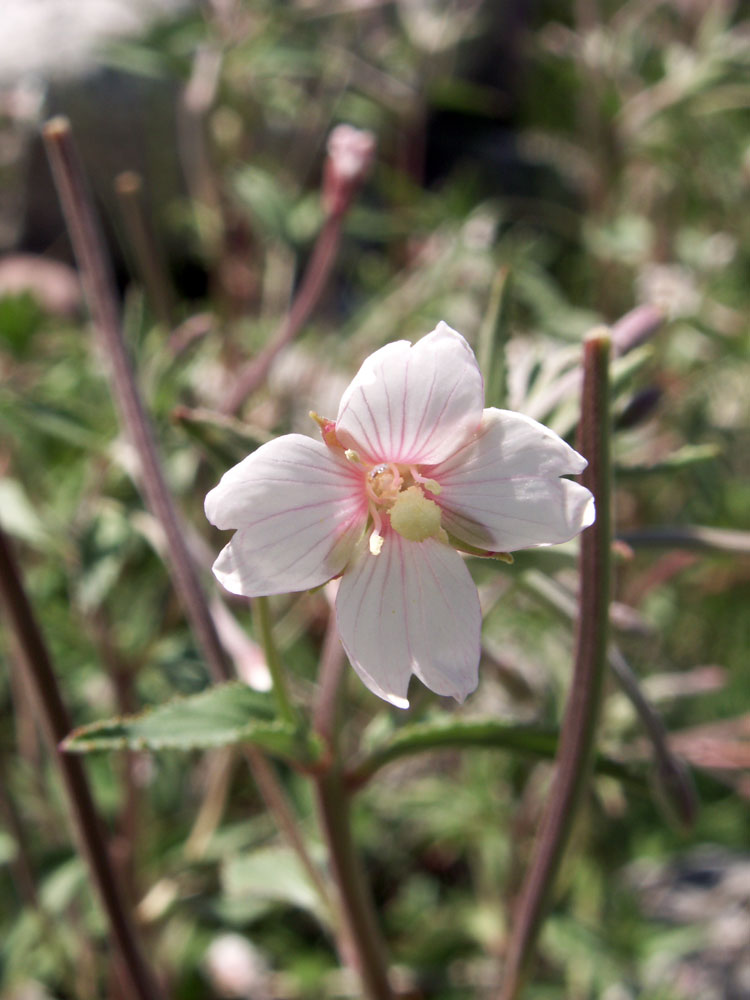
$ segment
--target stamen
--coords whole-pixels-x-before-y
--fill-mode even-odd
[[[370,536],[369,541],[369,546],[371,554],[375,556],[379,555],[382,549],[384,542],[383,536],[376,531],[373,531]]]
[[[373,530],[369,539],[369,546],[371,554],[378,555],[383,547],[384,539],[382,533],[382,520],[379,512],[377,508],[371,506],[371,513],[373,521]]]
[[[412,478],[415,483],[418,483],[434,495],[438,495],[442,492],[442,488],[436,480],[424,477],[419,473],[415,467],[410,466],[409,471]]]

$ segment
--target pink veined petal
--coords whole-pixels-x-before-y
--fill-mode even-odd
[[[460,444],[476,431],[481,419],[483,403],[483,382],[474,354],[462,336],[441,321],[436,329],[413,345],[404,340],[389,344],[368,357],[342,397],[336,423],[336,434],[345,447],[355,450],[368,462],[435,463],[447,458]]]
[[[594,521],[595,514],[593,497],[585,487],[559,476],[579,473],[586,467],[586,460],[553,432],[530,418],[510,411],[486,409],[479,435],[443,462],[422,472],[438,481],[443,490],[435,499],[443,509],[442,526],[461,541],[477,547],[505,551],[559,543],[569,540]]]
[[[213,565],[214,574],[230,592],[250,597],[307,589],[324,583],[343,569],[365,524],[367,509],[360,471],[320,443],[301,435],[288,435],[264,445],[226,473],[220,482],[206,497],[205,508],[208,519],[218,527],[239,529]]]
[[[398,707],[408,708],[407,694],[410,677],[413,672],[434,692],[461,700],[477,686],[480,649],[481,614],[476,587],[462,559],[454,550],[433,538],[420,543],[408,541],[390,529],[386,534],[381,552],[374,557],[363,543],[356,558],[341,580],[336,604],[337,620],[342,642],[352,664],[369,690]]]

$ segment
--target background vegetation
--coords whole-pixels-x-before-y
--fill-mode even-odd
[[[750,26],[731,2],[632,0],[626,3],[405,3],[244,3],[194,10],[106,53],[108,72],[164,88],[174,99],[176,133],[141,137],[174,149],[184,180],[148,208],[164,269],[146,263],[133,235],[134,200],[100,193],[119,269],[125,330],[165,463],[198,556],[208,566],[223,540],[203,521],[202,499],[224,470],[270,435],[307,427],[308,409],[334,416],[339,394],[366,353],[395,338],[417,339],[443,318],[472,341],[484,366],[489,403],[519,409],[572,436],[577,418],[577,367],[583,333],[647,303],[663,310],[663,325],[616,362],[616,643],[671,733],[671,747],[694,768],[700,806],[694,814],[660,784],[638,717],[613,680],[608,689],[599,745],[647,777],[631,785],[599,774],[564,871],[528,998],[729,998],[749,995],[748,823],[750,590],[750,365],[748,351]],[[164,570],[158,529],[144,509],[88,322],[79,314],[62,318],[29,292],[0,297],[0,520],[14,541],[76,725],[204,689],[209,678]],[[239,996],[304,998],[352,995],[315,895],[269,819],[247,769],[233,751],[94,754],[86,764],[147,943],[176,1000],[229,996],[210,966],[211,943],[230,932],[242,935],[255,963],[255,983]],[[519,751],[473,748],[405,757],[376,773],[356,798],[355,824],[403,995],[444,999],[496,995],[511,906],[529,852],[551,770],[526,746]],[[2,818],[0,822],[0,979],[4,997],[93,997],[108,995],[106,930],[65,823],[65,806],[7,635],[0,678]],[[572,627],[558,605],[576,591],[574,547],[520,555],[513,567],[471,561],[486,609],[481,688],[459,710],[414,685],[408,716],[379,702],[350,674],[344,739],[352,751],[384,741],[402,726],[446,712],[554,727],[559,723],[570,674]],[[373,131],[379,143],[373,170],[347,216],[333,273],[304,328],[234,415],[224,406],[242,366],[273,336],[305,272],[322,219],[320,184],[327,132],[340,121]],[[273,599],[275,633],[298,703],[310,703],[327,613],[323,592]],[[320,856],[316,819],[307,783],[292,767],[277,764],[312,854]],[[244,661],[262,672],[259,638],[245,602],[231,601]],[[132,166],[125,146],[116,149],[120,171]],[[39,895],[24,890],[25,865]],[[144,198],[159,184],[144,173]]]

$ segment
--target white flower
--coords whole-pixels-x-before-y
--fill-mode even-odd
[[[324,443],[294,433],[266,444],[228,472],[206,498],[206,517],[218,527],[238,529],[213,566],[215,575],[229,591],[249,597],[309,589],[342,575],[335,608],[339,630],[348,658],[366,685],[376,694],[399,707],[407,707],[408,683],[413,672],[434,692],[461,700],[477,686],[481,617],[476,587],[455,545],[495,553],[568,541],[594,520],[593,497],[584,487],[560,476],[581,473],[587,462],[552,431],[520,413],[483,407],[483,381],[473,352],[461,335],[443,323],[417,343],[393,342],[368,357],[343,395],[335,421],[321,420]]]

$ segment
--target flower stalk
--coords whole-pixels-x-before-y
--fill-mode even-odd
[[[231,680],[232,671],[222,648],[211,612],[186,543],[187,534],[180,523],[174,502],[165,480],[153,436],[123,339],[114,287],[105,246],[101,237],[83,172],[77,157],[68,120],[59,116],[46,124],[44,137],[56,185],[67,223],[93,322],[111,366],[112,391],[119,408],[121,421],[131,439],[140,463],[140,485],[147,505],[161,525],[167,540],[168,569],[214,683]],[[295,851],[319,892],[325,897],[325,888],[296,826],[296,820],[273,769],[258,749],[248,746],[245,756],[264,801],[286,839]]]
[[[0,528],[0,597],[20,653],[19,662],[27,677],[37,705],[45,736],[61,776],[76,836],[101,900],[119,958],[117,969],[125,996],[130,1000],[162,1000],[163,994],[145,959],[124,895],[116,877],[81,758],[61,752],[60,744],[72,728],[46,644],[37,623],[23,585],[18,567],[8,539]]]
[[[161,525],[166,535],[168,557],[175,586],[214,680],[228,680],[231,674],[194,566],[185,543],[185,533],[180,524],[175,506],[165,481],[152,430],[141,399],[123,339],[115,290],[108,256],[97,222],[84,175],[75,150],[69,122],[58,116],[47,123],[43,132],[47,150],[94,326],[111,367],[111,385],[122,423],[132,442],[140,463],[140,485],[147,504]]]
[[[294,340],[308,319],[325,289],[337,257],[341,240],[343,223],[355,196],[371,166],[375,150],[375,139],[371,133],[342,125],[332,131],[328,144],[328,156],[325,163],[322,196],[325,219],[313,248],[310,260],[297,293],[287,314],[262,351],[239,372],[235,385],[224,406],[224,413],[236,414],[248,396],[264,382],[274,360],[283,349]]]
[[[574,672],[559,744],[557,772],[528,871],[513,916],[500,1000],[517,1000],[529,974],[538,936],[551,899],[560,865],[590,776],[607,665],[607,647],[609,622],[611,539],[611,486],[609,361],[611,345],[609,331],[599,328],[589,334],[584,343],[584,374],[578,448],[589,462],[580,479],[594,494],[597,511],[596,521],[581,537],[579,611]]]
[[[318,687],[313,712],[313,726],[316,733],[332,751],[335,746],[338,729],[337,724],[341,700],[343,673],[346,668],[346,659],[337,628],[335,609],[331,606],[321,654],[318,678]]]
[[[122,218],[140,278],[144,285],[150,305],[157,320],[167,331],[171,331],[173,311],[170,287],[163,263],[143,202],[143,184],[141,176],[133,171],[123,171],[115,177],[115,189],[120,205]]]
[[[361,978],[364,995],[368,1000],[393,1000],[393,993],[389,982],[386,952],[370,892],[352,836],[349,795],[346,791],[339,766],[335,765],[329,770],[315,779],[317,798],[322,830],[327,844],[332,872],[338,890],[346,931],[342,944],[352,951],[352,957]]]
[[[253,612],[259,631],[266,662],[271,678],[274,693],[280,715],[285,721],[293,723],[297,720],[287,689],[284,673],[284,669],[273,634],[268,597],[262,596],[255,599],[252,604]]]
[[[346,660],[337,629],[335,610],[331,607],[320,659],[317,693],[313,710],[313,727],[326,746],[329,754],[325,769],[314,777],[321,828],[328,852],[332,874],[338,891],[337,940],[339,955],[359,974],[367,1000],[388,1000],[393,997],[388,977],[387,951],[380,930],[370,891],[352,835],[351,822],[351,791],[346,783],[339,751],[337,718],[342,702],[343,676]]]
[[[281,351],[296,338],[323,293],[337,256],[341,238],[344,213],[334,212],[327,216],[315,243],[309,263],[298,291],[288,312],[278,328],[260,352],[239,371],[234,385],[222,409],[227,414],[234,415],[239,411],[247,398],[263,384],[274,361]]]

